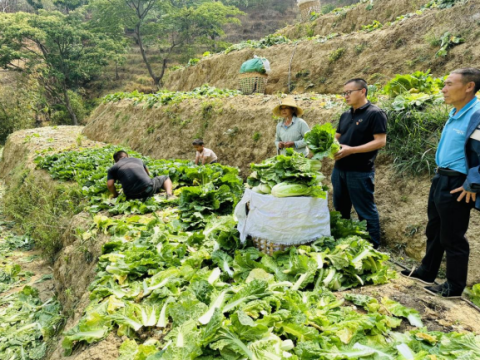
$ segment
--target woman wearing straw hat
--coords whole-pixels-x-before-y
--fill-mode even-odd
[[[277,148],[277,153],[285,155],[286,151],[285,148],[292,148],[296,151],[307,155],[308,151],[306,145],[303,139],[306,132],[310,130],[308,125],[304,120],[299,117],[303,114],[303,110],[297,105],[295,99],[290,96],[282,100],[280,104],[273,109],[273,113],[275,116],[282,117],[284,121],[278,122],[276,130],[276,139],[275,143]]]

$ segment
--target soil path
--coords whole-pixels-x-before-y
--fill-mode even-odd
[[[376,286],[367,286],[351,290],[346,292],[369,295],[379,299],[387,297],[400,303],[405,306],[413,308],[419,311],[422,317],[422,320],[429,331],[439,331],[447,333],[452,332],[473,332],[480,335],[480,312],[461,299],[447,300],[440,297],[431,295],[424,291],[424,285],[417,282],[400,276],[400,271],[404,269],[392,264],[392,267],[398,272],[398,277],[387,284]],[[404,321],[400,330],[410,330],[408,322]],[[437,279],[437,283],[443,283],[445,279]]]

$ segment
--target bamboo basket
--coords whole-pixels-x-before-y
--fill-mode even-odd
[[[307,22],[310,21],[311,13],[313,12],[320,13],[321,11],[321,4],[319,0],[315,0],[317,1],[311,1],[303,3],[299,5],[301,16],[303,22]]]
[[[262,239],[254,237],[252,239],[255,247],[263,253],[272,256],[275,252],[279,251],[283,251],[290,247],[298,247],[302,245],[309,245],[307,244],[290,245],[276,244],[265,239]]]
[[[247,95],[256,93],[260,93],[265,94],[266,87],[268,80],[268,75],[255,72],[246,73],[240,74],[238,78],[239,80],[239,88],[243,94]]]

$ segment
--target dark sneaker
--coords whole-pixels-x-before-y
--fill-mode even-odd
[[[428,279],[423,276],[420,275],[418,271],[414,268],[411,270],[404,270],[400,272],[401,276],[415,280],[423,284],[428,285],[434,285],[434,280],[436,279]]]
[[[452,289],[448,282],[445,282],[444,284],[432,286],[428,286],[424,288],[427,293],[440,296],[444,298],[450,299],[461,298],[463,291],[456,291]]]

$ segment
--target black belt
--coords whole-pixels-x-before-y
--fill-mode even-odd
[[[460,176],[465,177],[466,175],[460,172],[452,170],[445,168],[437,168],[435,172],[441,175],[453,177],[458,177]]]

